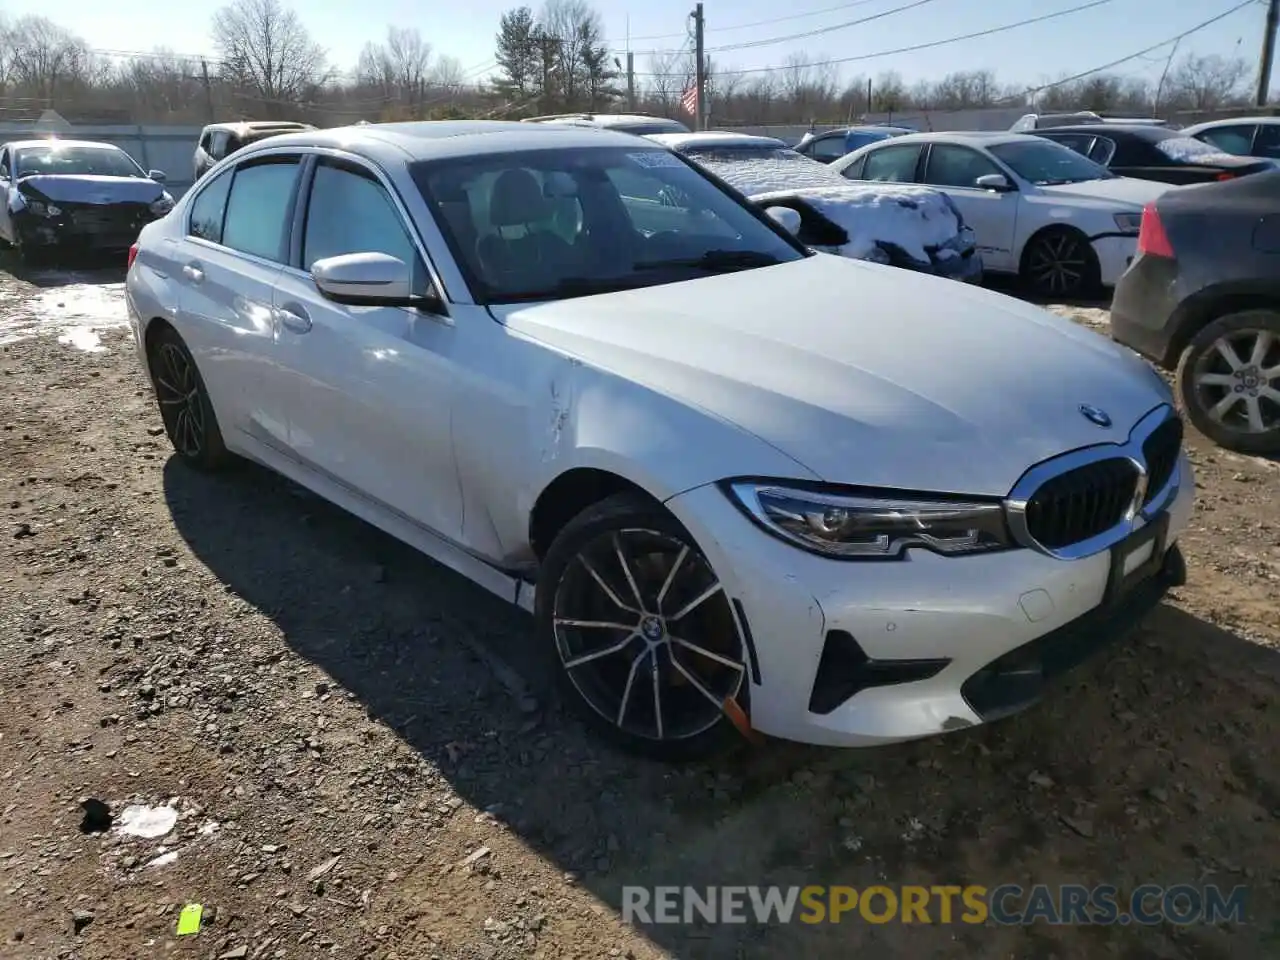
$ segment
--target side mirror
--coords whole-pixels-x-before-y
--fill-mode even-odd
[[[148,170],[148,177],[153,180],[159,183],[163,183],[166,181],[167,177],[164,171],[156,169]]]
[[[982,189],[1003,193],[1014,191],[1014,186],[1005,175],[997,173],[995,174],[989,174],[978,177],[975,181],[975,186]]]
[[[793,236],[797,236],[800,232],[802,221],[801,215],[790,207],[772,206],[765,209],[765,213]]]
[[[318,260],[312,265],[311,274],[321,295],[335,302],[350,305],[389,306],[410,306],[421,300],[412,296],[412,276],[410,267],[400,259],[381,253],[367,252],[342,255]]]

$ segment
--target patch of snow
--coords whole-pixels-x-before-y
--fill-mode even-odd
[[[164,836],[173,830],[178,821],[178,812],[173,806],[158,806],[154,807],[134,804],[125,808],[116,821],[119,831],[128,836],[149,839],[154,839]]]
[[[1215,163],[1225,160],[1234,162],[1237,158],[1216,147],[1191,137],[1173,137],[1159,141],[1156,145],[1157,149],[1167,157],[1177,162],[1193,163]]]
[[[16,342],[43,334],[54,334],[63,343],[79,349],[94,351],[103,350],[99,337],[102,332],[128,326],[123,283],[98,284],[75,282],[73,273],[68,284],[42,290],[18,303],[8,302],[4,315],[0,317],[0,344]]]
[[[146,868],[153,868],[166,866],[174,862],[178,859],[178,851],[170,851],[161,854],[145,864]]]
[[[890,184],[856,185],[846,181],[839,186],[804,190],[783,190],[750,196],[752,200],[761,203],[793,196],[803,200],[846,231],[850,239],[841,252],[845,256],[858,259],[867,259],[880,241],[895,244],[911,257],[926,263],[930,260],[929,250],[953,240],[959,231],[959,221],[941,193],[925,187]]]
[[[927,263],[930,259],[928,250],[953,240],[959,231],[958,219],[942,193],[925,186],[851,181],[826,166],[797,154],[792,157],[723,160],[713,157],[696,157],[699,162],[754,201],[762,204],[791,197],[802,199],[846,231],[850,240],[839,252],[844,256],[857,259],[871,259],[879,241],[895,244],[913,258]]]

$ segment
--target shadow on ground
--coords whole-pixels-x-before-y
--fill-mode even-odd
[[[119,252],[86,254],[74,253],[53,258],[35,265],[25,264],[13,249],[2,249],[0,253],[0,270],[18,280],[40,288],[52,288],[75,284],[108,284],[124,282],[125,277],[125,255]]]
[[[1040,707],[1002,724],[894,748],[840,753],[778,743],[710,765],[670,768],[630,759],[597,742],[553,705],[540,714],[526,713],[456,639],[473,637],[540,686],[547,679],[526,616],[363,523],[256,467],[246,465],[219,477],[200,476],[171,459],[164,472],[165,495],[178,529],[198,558],[233,592],[275,620],[293,650],[323,669],[448,778],[456,792],[479,809],[497,808],[529,847],[579,880],[609,908],[621,909],[623,884],[890,884],[1113,883],[1125,890],[1142,883],[1267,883],[1279,858],[1280,775],[1266,758],[1280,735],[1275,696],[1280,657],[1166,605],[1134,637],[1073,674]],[[654,943],[682,958],[765,956],[844,957],[865,946],[877,957],[1275,957],[1275,945],[1263,943],[1277,918],[1273,897],[1253,896],[1247,927],[1034,927],[873,925],[860,920],[834,925],[649,925],[642,930]]]
[[[1110,308],[1112,297],[1111,290],[1103,290],[1087,297],[1071,298],[1042,296],[1031,291],[1021,279],[1012,275],[990,274],[983,278],[983,286],[993,291],[1014,297],[1039,306],[1058,305],[1086,309],[1106,310]]]

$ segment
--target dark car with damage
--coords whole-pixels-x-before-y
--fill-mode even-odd
[[[0,208],[0,239],[16,247],[25,262],[41,260],[62,252],[125,251],[136,239],[142,227],[170,212],[175,200],[163,187],[165,175],[159,170],[146,171],[123,150],[111,144],[87,141],[45,139],[16,141],[0,145],[0,189],[3,193],[3,204]]]

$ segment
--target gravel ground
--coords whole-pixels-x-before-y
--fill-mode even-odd
[[[1280,464],[1227,454],[1192,436],[1200,503],[1184,542],[1191,578],[1131,639],[1067,678],[1043,704],[1010,721],[901,747],[842,753],[774,743],[713,765],[674,770],[615,755],[512,678],[542,691],[523,615],[308,494],[249,465],[215,480],[176,464],[125,336],[77,315],[66,324],[82,332],[59,343],[59,317],[93,303],[119,304],[118,274],[22,277],[0,272],[0,856],[0,956],[18,958],[259,958],[774,957],[971,957],[1272,958],[1280,954],[1280,777],[1276,764],[1280,667]],[[1251,887],[1245,925],[1217,927],[881,926],[626,926],[619,918],[622,884],[874,884],[1213,883]],[[81,831],[84,798],[102,799],[117,817],[129,803],[173,804],[178,825],[157,840]],[[181,904],[203,903],[205,926],[197,936],[174,936]],[[1105,309],[1062,307],[1060,311],[1105,330]]]

